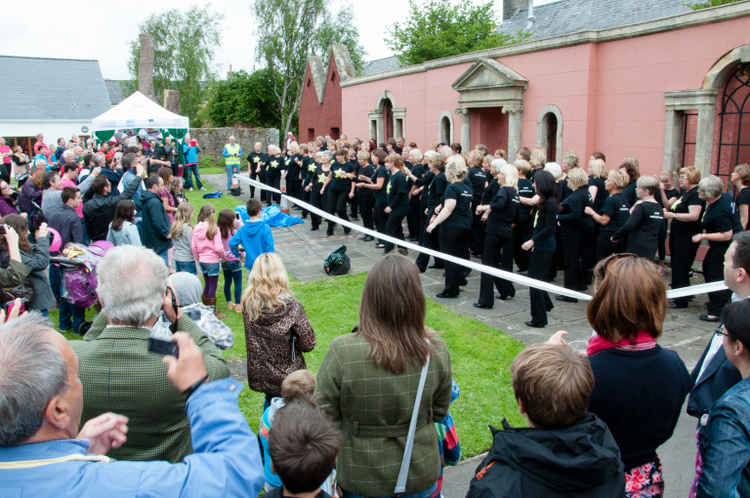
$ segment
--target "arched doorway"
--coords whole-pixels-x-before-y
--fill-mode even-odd
[[[440,120],[440,124],[439,141],[446,144],[450,144],[452,141],[452,124],[450,119],[447,115],[443,115]]]
[[[718,175],[728,176],[737,164],[750,163],[750,63],[739,64],[727,78],[717,103],[719,107],[718,120],[718,149],[714,172]]]
[[[384,128],[384,142],[387,142],[389,139],[394,138],[394,130],[393,109],[393,105],[390,99],[382,99],[381,106],[381,110],[383,118]]]
[[[557,144],[557,131],[558,125],[556,116],[552,113],[547,113],[543,118],[546,135],[546,156],[548,161],[553,162],[557,160],[556,154]]]

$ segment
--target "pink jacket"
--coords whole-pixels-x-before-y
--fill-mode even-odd
[[[196,261],[200,263],[218,263],[222,261],[225,253],[220,231],[218,227],[215,235],[212,240],[207,239],[206,234],[208,227],[208,222],[200,222],[194,227],[191,245],[193,255]]]
[[[63,188],[68,187],[72,187],[76,188],[77,186],[75,182],[64,177],[63,177],[61,181],[61,184]],[[79,218],[83,218],[84,217],[83,212],[83,202],[81,202],[77,208],[75,208],[76,213],[78,214]]]

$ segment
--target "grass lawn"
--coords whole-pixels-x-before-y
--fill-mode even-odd
[[[475,320],[464,317],[427,298],[427,325],[438,332],[447,344],[451,353],[453,375],[461,390],[460,397],[451,405],[451,413],[455,419],[464,458],[483,452],[491,445],[491,437],[487,425],[500,426],[501,419],[506,416],[512,425],[524,425],[524,418],[519,414],[512,390],[509,366],[515,355],[523,349],[523,345],[500,331]],[[336,336],[348,333],[357,322],[360,299],[366,273],[324,279],[306,284],[292,279],[292,291],[303,304],[317,336],[317,344],[312,352],[304,354],[309,368],[317,371],[330,343]],[[245,358],[244,329],[240,314],[226,311],[222,274],[218,287],[217,308],[228,315],[224,321],[234,332],[234,346],[223,353],[228,360],[240,361]],[[240,396],[240,407],[253,430],[257,430],[264,396],[246,388]],[[196,207],[195,213],[204,202],[211,202],[218,211],[224,208],[232,209],[241,202],[231,196],[208,200],[201,199],[203,192],[187,192],[187,197]],[[53,324],[57,326],[57,310],[49,313]],[[243,281],[247,280],[247,272],[243,271]],[[78,339],[71,334],[65,334],[70,339]],[[94,318],[91,310],[86,318]]]

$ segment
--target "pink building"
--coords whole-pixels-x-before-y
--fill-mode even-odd
[[[726,175],[738,162],[750,162],[750,1],[695,11],[685,7],[683,0],[563,0],[529,10],[518,7],[524,0],[507,0],[503,30],[514,32],[521,28],[532,33],[532,38],[521,44],[429,61],[418,65],[392,68],[341,80],[341,131],[351,137],[373,137],[380,143],[391,137],[403,137],[425,148],[440,142],[460,142],[465,149],[482,142],[492,150],[503,147],[512,158],[522,145],[547,147],[548,159],[561,161],[563,152],[574,151],[583,159],[595,151],[603,151],[613,166],[629,155],[639,157],[642,171],[652,173],[694,164],[705,172]],[[300,124],[308,109],[300,109]]]

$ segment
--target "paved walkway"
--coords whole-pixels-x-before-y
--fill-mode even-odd
[[[440,299],[433,297],[444,288],[442,270],[429,269],[421,276],[425,294],[456,312],[483,322],[507,333],[525,344],[541,343],[557,330],[568,330],[568,342],[576,349],[583,351],[591,330],[586,318],[586,302],[568,303],[553,300],[556,308],[548,315],[549,325],[543,329],[528,328],[523,322],[530,319],[528,288],[516,286],[516,297],[508,301],[496,301],[493,310],[478,309],[471,306],[477,299],[479,291],[479,273],[474,271],[467,277],[468,282],[457,299]],[[323,261],[327,254],[342,244],[346,244],[351,263],[351,273],[366,272],[382,255],[382,249],[375,249],[374,243],[357,240],[358,234],[344,235],[340,226],[332,237],[325,237],[325,224],[316,232],[309,231],[311,226],[307,223],[286,228],[273,229],[276,251],[282,258],[290,274],[304,282],[328,278],[323,270]],[[713,332],[713,326],[697,319],[699,314],[705,312],[705,296],[697,296],[688,309],[669,310],[660,342],[661,346],[676,350],[690,370],[695,365]],[[692,481],[695,453],[695,419],[685,414],[684,409],[674,435],[659,451],[663,463],[667,497],[687,495]],[[468,484],[480,460],[470,459],[455,467],[448,468],[445,474],[444,495],[449,498],[465,497]],[[222,185],[223,175],[207,175],[207,179],[215,185]],[[247,186],[243,186],[244,195],[238,199],[238,205],[248,198]],[[562,272],[558,272],[557,283],[561,285]],[[498,413],[498,426],[502,415]],[[701,283],[699,278],[692,283]]]

